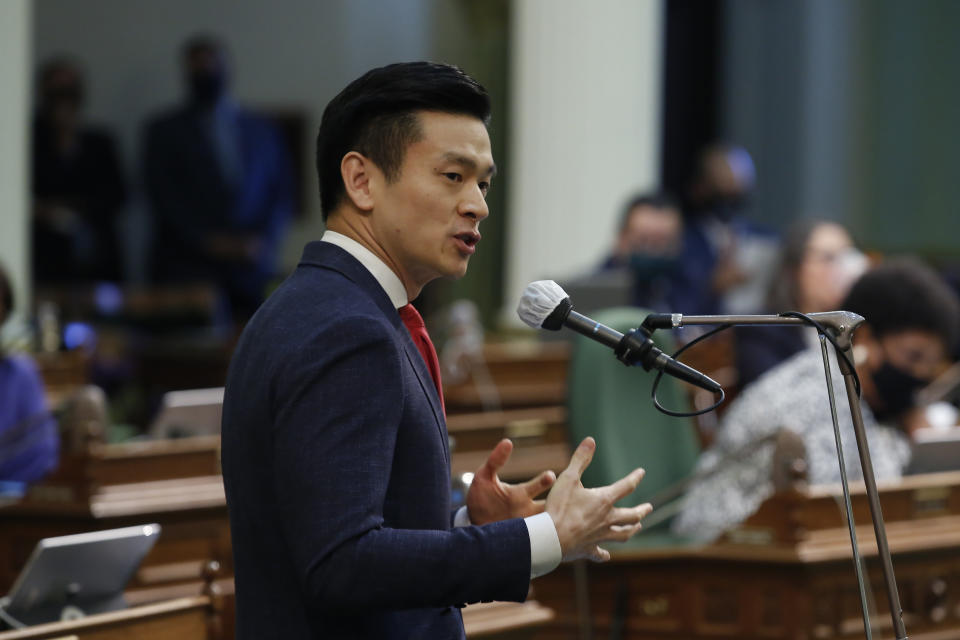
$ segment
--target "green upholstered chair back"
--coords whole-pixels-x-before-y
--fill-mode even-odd
[[[570,369],[568,398],[570,435],[574,445],[590,434],[597,440],[597,450],[593,462],[583,475],[584,486],[592,487],[610,484],[640,465],[647,473],[635,493],[621,502],[622,507],[648,501],[658,492],[691,474],[699,452],[699,443],[692,419],[671,417],[661,413],[653,406],[650,392],[656,374],[637,367],[625,367],[608,348],[578,334],[575,340]],[[613,308],[590,314],[592,318],[619,331],[626,332],[639,326],[648,312],[635,308]],[[664,375],[657,394],[661,404],[670,409],[688,411],[690,406],[688,396],[678,381]],[[658,347],[667,353],[672,353],[674,346],[669,332],[654,332],[653,338]]]

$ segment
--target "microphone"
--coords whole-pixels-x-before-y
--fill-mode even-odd
[[[708,391],[716,393],[722,391],[720,384],[698,371],[673,359],[656,347],[647,331],[641,327],[625,335],[615,330],[574,311],[572,303],[564,290],[555,281],[543,280],[529,284],[521,297],[517,310],[519,316],[528,326],[556,331],[564,326],[613,349],[617,358],[627,366],[639,366],[648,371],[655,369]]]

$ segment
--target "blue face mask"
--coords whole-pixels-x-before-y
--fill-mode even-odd
[[[672,274],[677,268],[679,264],[679,259],[675,256],[649,254],[641,252],[632,252],[629,256],[629,264],[631,269],[637,278],[644,279],[652,279],[658,277]]]

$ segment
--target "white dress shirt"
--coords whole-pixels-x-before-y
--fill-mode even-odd
[[[394,306],[399,309],[409,303],[405,287],[397,274],[375,254],[358,242],[342,234],[327,229],[320,240],[341,247],[355,258],[370,272],[387,294]],[[543,512],[524,519],[527,527],[530,541],[531,561],[531,579],[548,573],[557,567],[562,559],[562,553],[555,525],[550,514]],[[471,526],[467,508],[462,506],[455,515],[454,526]]]

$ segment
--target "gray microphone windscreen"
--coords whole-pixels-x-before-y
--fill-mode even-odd
[[[567,296],[566,292],[555,282],[551,280],[542,280],[530,283],[523,292],[517,310],[519,317],[530,327],[540,329],[544,321]]]

